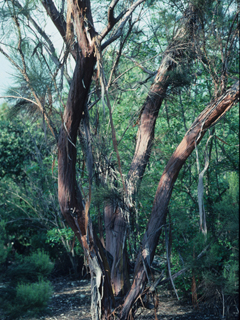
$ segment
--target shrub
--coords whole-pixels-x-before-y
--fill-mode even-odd
[[[16,290],[15,299],[12,298],[11,301],[7,301],[5,308],[6,315],[12,318],[18,317],[24,315],[29,316],[38,314],[46,308],[51,297],[52,293],[52,288],[50,282],[42,280],[36,283],[26,284],[24,283],[17,285]]]
[[[16,289],[16,303],[20,306],[22,310],[35,309],[40,310],[45,309],[47,305],[50,298],[52,294],[52,288],[50,282],[41,280],[43,281],[41,281],[36,283],[28,284],[19,284]]]
[[[48,255],[42,251],[38,250],[37,252],[25,257],[19,256],[17,258],[17,263],[15,264],[8,270],[7,275],[11,282],[18,282],[20,281],[25,282],[29,281],[34,282],[38,281],[38,279],[42,278],[46,278],[51,272],[54,266],[50,259]]]
[[[36,273],[40,274],[44,277],[47,277],[51,272],[53,268],[53,264],[50,260],[49,255],[42,251],[38,250],[38,251],[29,256],[28,256],[24,258],[25,262],[34,266],[35,270]]]

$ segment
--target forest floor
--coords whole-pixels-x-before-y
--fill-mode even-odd
[[[80,280],[78,281],[65,278],[59,278],[52,281],[54,292],[46,314],[32,319],[33,320],[62,320],[66,319],[71,320],[91,320],[90,308],[91,296],[90,280]],[[212,309],[206,307],[203,303],[198,310],[194,310],[192,306],[185,301],[184,303],[178,300],[172,295],[170,291],[166,290],[160,291],[159,289],[158,298],[157,319],[156,319],[154,308],[151,310],[141,307],[137,311],[136,319],[169,320],[222,320],[221,315],[212,314]],[[230,317],[233,319],[237,319],[237,317]]]

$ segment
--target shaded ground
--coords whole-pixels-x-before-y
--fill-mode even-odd
[[[59,320],[66,319],[70,320],[85,319],[91,319],[90,309],[91,299],[91,294],[90,281],[86,280],[72,281],[71,280],[62,278],[63,279],[57,279],[53,281],[54,291],[51,301],[49,305],[49,315],[41,317],[41,319],[48,320]]]
[[[90,308],[91,298],[90,282],[86,280],[73,281],[65,278],[53,280],[54,293],[48,308],[47,314],[40,316],[37,318],[32,318],[32,320],[36,320],[40,319],[45,320],[61,320],[65,319],[72,320],[91,320]],[[138,309],[137,314],[138,315],[137,319],[169,320],[218,320],[223,319],[220,314],[218,315],[211,314],[212,310],[203,305],[200,309],[195,311],[192,306],[186,303],[180,302],[174,297],[173,297],[169,291],[165,290],[158,294],[159,300],[157,311],[157,319],[155,317],[154,307],[151,311],[142,307]],[[236,315],[233,319],[238,319]]]

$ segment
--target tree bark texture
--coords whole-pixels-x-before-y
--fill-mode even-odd
[[[120,208],[117,205],[115,212],[112,205],[106,205],[104,209],[104,215],[106,235],[106,250],[112,255],[113,259],[111,270],[111,280],[112,288],[113,292],[116,297],[124,297],[127,292],[130,288],[130,282],[129,278],[128,269],[126,245],[127,220],[121,218],[123,213],[119,213]]]
[[[125,262],[125,252],[124,252],[127,229],[129,226],[129,213],[135,215],[135,209],[134,199],[143,176],[150,157],[152,145],[154,137],[155,126],[159,111],[169,86],[172,82],[171,77],[171,72],[177,68],[178,66],[190,61],[194,55],[194,48],[193,41],[197,28],[197,11],[193,5],[189,5],[181,21],[180,26],[175,36],[163,55],[162,61],[145,102],[142,107],[139,119],[140,123],[137,134],[137,139],[135,151],[126,182],[127,189],[127,193],[124,200],[128,210],[122,208],[116,209],[107,205],[105,212],[105,224],[111,222],[111,230],[106,230],[106,250],[113,254],[114,261],[111,273],[111,279],[114,293],[119,296],[128,289],[128,281],[122,282],[124,276],[119,272],[127,273],[127,265]],[[115,267],[119,265],[119,261],[121,261],[120,265],[124,265],[124,269]]]
[[[130,291],[124,302],[121,317],[122,320],[127,318],[132,305],[141,293],[147,280],[146,270],[148,270],[152,262],[162,227],[164,226],[166,219],[168,204],[172,193],[173,187],[179,172],[183,165],[194,149],[196,145],[200,142],[206,131],[218,121],[239,99],[239,81],[238,81],[221,96],[208,105],[201,114],[197,117],[179,145],[171,157],[161,177],[156,193],[151,214],[144,237],[143,237],[141,249],[139,253],[135,267],[135,271],[134,280]]]
[[[151,154],[151,149],[154,138],[154,134],[157,117],[168,88],[172,84],[171,73],[179,66],[183,67],[186,62],[190,63],[195,54],[194,44],[193,40],[197,29],[197,10],[193,5],[189,5],[181,21],[177,32],[173,39],[165,51],[158,71],[145,102],[142,107],[140,117],[140,123],[137,134],[137,139],[134,156],[133,157],[127,179],[128,193],[128,197],[132,198],[137,191],[137,187],[141,181]]]
[[[90,1],[70,1],[68,5],[75,24],[75,28],[78,40],[78,45],[75,70],[71,84],[66,107],[65,108],[58,143],[58,196],[61,212],[74,232],[83,247],[90,271],[91,275],[91,308],[92,318],[97,320],[108,317],[114,304],[110,281],[109,265],[102,245],[94,233],[91,220],[89,216],[89,210],[91,194],[91,187],[89,187],[89,200],[85,205],[76,178],[76,156],[77,154],[76,145],[79,126],[84,114],[84,110],[88,95],[94,68],[96,62],[94,37],[95,33],[91,16]],[[89,23],[86,27],[86,21]]]
[[[91,77],[95,60],[93,54],[90,58],[78,57],[71,85],[66,107],[64,111],[62,128],[61,129],[58,142],[58,197],[61,210],[64,216],[73,230],[78,234],[78,231],[73,220],[73,216],[78,217],[78,222],[81,229],[81,234],[86,235],[85,226],[85,218],[83,201],[76,179],[76,158],[77,152],[76,148],[77,134],[80,122],[83,116],[84,108],[88,93],[91,81]],[[83,87],[83,83],[85,84],[85,88]]]

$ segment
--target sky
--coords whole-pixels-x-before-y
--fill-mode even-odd
[[[5,93],[8,86],[10,85],[11,81],[11,74],[15,73],[11,65],[7,59],[1,54],[0,55],[0,96],[3,96]],[[2,98],[0,101],[0,105],[4,101]]]
[[[0,55],[0,97],[6,95],[6,91],[7,89],[11,84],[11,82],[15,73],[15,69],[8,60],[1,52]],[[50,19],[49,18],[45,27],[45,31],[47,31],[47,34],[50,35],[51,40],[53,41],[58,52],[62,49],[63,41],[61,37]],[[0,100],[0,105],[5,101],[2,97]]]
[[[15,73],[15,69],[8,60],[4,57],[2,53],[0,53],[0,97],[6,95],[7,88],[11,85],[11,81],[13,81],[13,77]],[[42,21],[41,26],[46,32],[50,37],[55,46],[56,50],[59,52],[61,51],[63,43],[63,41],[56,28],[49,17],[45,15],[46,20]],[[102,22],[96,21],[95,26],[97,30],[102,30],[103,27]],[[1,97],[0,101],[0,105],[5,101]],[[6,35],[4,35],[5,39]],[[39,20],[38,23],[40,23]]]

